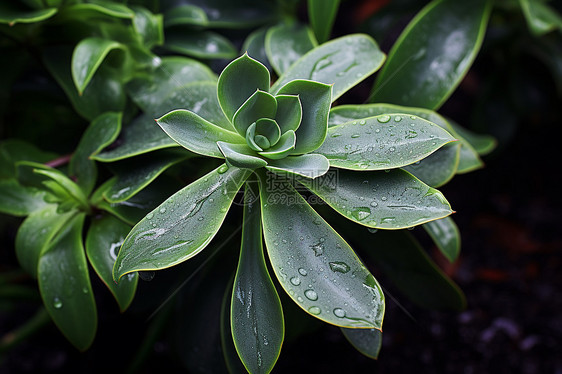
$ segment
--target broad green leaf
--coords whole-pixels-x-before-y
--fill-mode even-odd
[[[110,167],[116,176],[116,180],[109,189],[105,191],[103,195],[106,200],[111,203],[123,202],[129,199],[148,185],[166,170],[177,163],[190,157],[190,154],[182,150],[171,149],[173,150],[163,150],[159,152],[152,152],[150,155],[140,156],[111,165]]]
[[[43,251],[49,244],[53,237],[58,233],[62,226],[66,224],[73,215],[77,214],[73,212],[58,214],[56,205],[46,205],[44,208],[33,212],[24,220],[18,230],[15,241],[15,252],[19,262],[23,269],[33,277],[37,278],[37,268],[40,256]]]
[[[287,181],[273,191],[266,187],[263,173],[260,189],[265,240],[271,264],[281,285],[297,305],[308,313],[325,322],[342,327],[381,329],[385,306],[383,293],[376,280],[362,263],[351,248],[310,206]]]
[[[283,95],[294,95],[298,96],[302,107],[302,117],[300,125],[296,131],[295,130],[297,141],[293,154],[303,154],[313,151],[322,145],[326,136],[328,116],[332,94],[332,86],[312,81],[304,80],[295,80],[288,83],[279,89],[278,94]]]
[[[320,43],[324,43],[329,39],[331,32],[337,13],[340,1],[341,0],[308,0],[308,11],[310,22],[317,39]]]
[[[11,1],[5,1],[0,4],[0,24],[7,24],[12,26],[18,23],[30,23],[41,22],[54,16],[57,12],[57,8],[51,8],[31,10],[18,6]]]
[[[144,114],[134,120],[129,124],[124,126],[117,141],[118,147],[111,147],[103,152],[92,155],[91,159],[103,162],[112,162],[143,154],[157,150],[178,146],[178,144],[172,139],[160,128],[152,117]]]
[[[128,19],[134,18],[135,14],[131,9],[122,4],[116,2],[104,1],[98,1],[94,3],[89,3],[73,4],[66,6],[61,9],[61,14],[65,17],[71,18],[84,17],[98,17],[103,15],[115,18]]]
[[[399,290],[413,302],[422,307],[430,309],[446,309],[461,310],[465,308],[466,302],[465,298],[458,286],[447,277],[428,256],[410,233],[404,230],[396,231],[380,230],[373,234],[366,230],[356,235],[356,239],[364,243],[368,242],[371,250],[364,252],[374,260],[376,265],[396,286]]]
[[[211,157],[224,158],[216,144],[218,141],[222,141],[236,144],[245,143],[245,139],[235,133],[214,125],[196,114],[187,110],[175,110],[156,120],[158,124],[167,135],[183,147],[195,153]]]
[[[346,339],[352,344],[354,348],[364,355],[370,358],[377,359],[382,345],[382,331],[375,329],[357,329],[341,328],[341,330]]]
[[[207,16],[209,21],[208,26],[219,28],[236,28],[247,29],[253,26],[272,21],[276,16],[275,8],[273,3],[267,1],[243,0],[237,0],[236,2],[221,0],[190,0],[189,4],[197,6],[203,9]]]
[[[127,277],[117,284],[112,280],[112,268],[117,256],[119,249],[123,242],[131,227],[115,218],[110,216],[106,216],[102,218],[94,218],[88,231],[85,243],[87,257],[90,263],[99,277],[112,293],[119,305],[121,312],[125,311],[133,300],[137,285],[138,277],[136,273],[130,273]]]
[[[16,172],[15,163],[18,161],[32,161],[41,163],[45,163],[56,158],[57,154],[50,152],[43,151],[32,144],[18,139],[5,139],[0,144],[0,179],[10,179],[16,177]]]
[[[77,112],[82,116],[90,121],[107,111],[114,111],[118,112],[124,109],[126,101],[126,96],[121,83],[118,77],[113,76],[101,69],[93,77],[83,93],[79,95],[74,84],[70,69],[68,69],[68,63],[71,59],[72,51],[64,47],[52,47],[47,49],[44,55],[44,61],[47,68],[51,74],[62,88]]]
[[[439,108],[449,97],[465,75],[480,49],[491,9],[491,2],[487,0],[476,0],[468,2],[460,2],[456,0],[436,0],[431,2],[415,16],[392,47],[387,61],[377,78],[369,101],[382,102],[433,109]]]
[[[277,95],[275,98],[277,102],[277,113],[276,111],[275,119],[279,126],[282,133],[284,133],[289,130],[296,131],[300,125],[302,118],[302,106],[299,97],[295,95]]]
[[[419,117],[400,114],[386,114],[346,123],[328,128],[328,135],[320,148],[315,152],[326,156],[330,161],[331,166],[347,169],[358,170],[380,170],[400,167],[414,163],[428,156],[444,145],[455,140],[450,134],[438,126]]]
[[[149,49],[157,45],[161,45],[164,41],[163,19],[161,14],[154,14],[145,8],[136,5],[133,9],[135,13],[133,20],[133,26],[135,31],[139,37],[139,40],[144,47]]]
[[[241,360],[250,373],[269,373],[273,368],[279,356],[284,336],[284,322],[282,306],[277,292],[268,272],[264,257],[260,207],[259,200],[251,201],[258,193],[257,188],[250,193],[251,183],[247,183],[246,187],[242,234],[242,241],[239,260],[231,298],[231,327],[234,344]]]
[[[267,161],[254,155],[255,153],[252,149],[245,144],[232,144],[218,141],[217,145],[224,158],[226,159],[228,165],[239,168],[252,169],[260,168],[267,165]]]
[[[177,192],[151,212],[134,227],[125,240],[114,267],[113,274],[115,281],[130,272],[139,271],[157,270],[169,267],[193,257],[206,247],[220,227],[237,192],[250,174],[249,171],[223,165],[210,173]]]
[[[442,193],[426,185],[407,172],[400,169],[395,169],[388,172],[378,171],[357,173],[353,171],[333,169],[333,172],[312,180],[298,180],[304,185],[339,213],[350,220],[368,227],[386,229],[400,229],[414,226],[448,216],[452,213],[452,209]]]
[[[366,35],[355,34],[342,37],[323,44],[305,54],[298,60],[275,82],[270,91],[275,94],[287,83],[296,79],[306,79],[333,85],[331,101],[334,101],[351,88],[379,69],[386,57],[373,39]]]
[[[522,9],[531,32],[538,36],[542,35],[557,29],[562,30],[562,18],[554,8],[541,0],[519,0],[519,3]]]
[[[304,154],[306,155],[294,156],[290,156],[282,159],[270,161],[266,168],[276,174],[287,175],[296,175],[308,178],[316,178],[325,174],[330,167],[329,162],[324,156],[316,154]]]
[[[275,98],[267,92],[259,90],[256,90],[239,108],[235,113],[232,119],[233,126],[241,136],[246,136],[246,134],[248,127],[261,118],[274,118],[277,110],[277,102]]]
[[[177,104],[169,101],[170,94],[183,86],[185,91],[192,91],[195,87],[199,88],[201,86],[190,86],[192,90],[186,85],[196,82],[216,82],[216,75],[205,65],[197,61],[188,58],[177,56],[163,57],[155,67],[148,72],[144,73],[140,73],[131,80],[126,86],[128,92],[135,103],[144,111],[150,113],[155,116],[162,115],[155,112],[157,108],[158,110],[166,101],[168,106]],[[204,100],[206,96],[202,96],[198,100]],[[215,92],[214,96],[216,96],[216,87]]]
[[[117,42],[96,37],[92,37],[81,40],[75,48],[72,57],[71,67],[72,71],[72,77],[79,94],[83,94],[84,90],[103,61],[111,51],[119,49],[124,50],[124,46]]]
[[[92,191],[96,183],[97,177],[97,168],[94,161],[90,159],[91,155],[97,153],[110,144],[116,139],[120,131],[121,127],[122,113],[107,112],[95,119],[85,131],[69,163],[69,174],[76,178],[76,182],[82,189],[85,195],[89,195]]]
[[[454,143],[447,144],[425,158],[415,163],[403,167],[403,169],[411,173],[423,182],[433,187],[439,187],[445,184],[452,179],[455,174],[456,174],[459,162],[461,145],[459,141]]]
[[[163,202],[163,201],[177,190],[176,184],[172,180],[159,178],[154,181],[149,185],[125,201],[114,203],[110,203],[102,197],[114,182],[115,184],[116,178],[112,178],[97,189],[92,196],[91,200],[93,205],[98,209],[105,211],[117,217],[126,223],[132,226],[139,222],[145,215]]]
[[[497,142],[495,138],[489,135],[477,134],[471,131],[464,128],[453,121],[449,121],[449,123],[456,133],[465,141],[480,155],[487,155],[495,149]]]
[[[478,154],[470,144],[464,141],[461,141],[461,144],[459,156],[459,161],[456,173],[459,174],[467,173],[475,170],[484,167],[484,163],[480,158]]]
[[[208,20],[207,16],[203,10],[199,7],[191,5],[181,5],[168,10],[164,14],[164,26],[167,27],[181,25],[186,25],[205,26],[208,24]]]
[[[282,159],[289,155],[294,149],[296,144],[296,136],[294,131],[288,130],[282,135],[277,143],[273,146],[269,148],[265,151],[257,152],[261,155],[268,158],[273,160]]]
[[[244,43],[242,47],[242,51],[249,55],[252,58],[260,62],[270,70],[271,66],[266,53],[265,46],[265,42],[266,34],[268,30],[267,28],[261,28],[249,34]]]
[[[57,326],[70,342],[77,348],[82,351],[86,350],[92,343],[97,329],[97,312],[89,277],[85,253],[82,243],[82,232],[85,216],[84,214],[79,214],[70,220],[49,245],[39,259],[38,270],[39,287],[44,304],[51,317]]]
[[[266,67],[257,61],[245,54],[231,62],[220,74],[218,82],[218,98],[220,106],[228,119],[232,120],[235,114],[242,105],[258,90],[265,91],[269,91],[270,81],[270,77],[269,72]]]
[[[461,245],[461,241],[459,229],[451,217],[447,217],[445,218],[426,223],[423,226],[435,243],[443,255],[451,262],[455,262],[460,253]]]
[[[5,180],[0,180],[0,212],[16,216],[26,216],[45,207],[48,204],[45,202],[46,192],[37,188],[20,185],[16,179],[7,179]]]
[[[228,39],[221,35],[211,31],[196,31],[188,29],[173,28],[166,31],[166,39],[164,45],[170,51],[200,58],[218,58],[227,59],[235,57],[237,53],[236,49]]]
[[[298,59],[318,45],[318,43],[311,29],[304,25],[296,23],[290,24],[283,23],[270,28],[267,32],[265,40],[265,49],[268,59],[278,75],[281,75],[289,69]]]

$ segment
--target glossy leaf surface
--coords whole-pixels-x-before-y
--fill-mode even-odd
[[[461,241],[459,229],[454,221],[450,216],[445,218],[426,223],[423,226],[436,244],[443,255],[451,262],[455,262],[460,253],[461,245]]]
[[[12,26],[18,23],[33,23],[42,21],[53,17],[57,12],[57,8],[51,8],[32,10],[26,9],[22,9],[12,2],[11,1],[7,1],[0,4],[0,24],[7,24]]]
[[[121,311],[125,311],[132,301],[137,287],[138,277],[136,273],[130,273],[117,284],[113,281],[112,274],[112,269],[120,248],[131,227],[112,216],[104,216],[106,217],[93,219],[87,234],[85,244],[87,257],[90,263],[99,277],[112,293],[119,305]]]
[[[235,113],[232,120],[234,127],[240,135],[245,136],[247,131],[248,127],[261,118],[274,118],[277,110],[277,101],[272,95],[265,91],[257,90],[243,103]]]
[[[448,121],[456,133],[472,146],[476,152],[480,155],[487,155],[495,149],[497,142],[495,138],[489,135],[475,133],[459,125],[453,121]]]
[[[334,209],[345,217],[355,222],[371,228],[392,229],[398,229],[410,227],[447,216],[452,213],[452,209],[443,195],[438,191],[426,185],[410,174],[399,169],[388,171],[388,173],[381,171],[359,173],[347,170],[336,170],[313,180],[301,180],[300,182],[321,198]]]
[[[374,40],[367,35],[355,34],[339,38],[323,44],[307,53],[294,63],[273,85],[270,92],[275,94],[285,85],[292,80],[299,79],[311,80],[331,85],[333,84],[333,88],[331,100],[334,101],[351,88],[376,71],[382,64],[385,57]]]
[[[252,58],[260,62],[268,68],[268,70],[271,70],[271,66],[265,49],[265,40],[268,29],[264,27],[257,30],[249,34],[243,44],[241,51],[245,52]]]
[[[218,98],[220,106],[228,119],[232,120],[235,114],[238,110],[258,89],[265,92],[269,91],[270,81],[270,77],[269,72],[265,66],[245,54],[232,62],[221,72],[218,82]]]
[[[135,31],[144,47],[150,49],[156,45],[160,45],[164,42],[163,23],[162,15],[154,14],[145,8],[138,6],[133,7],[134,12],[133,25]]]
[[[46,195],[45,191],[32,187],[21,186],[15,179],[7,179],[5,180],[0,180],[0,212],[16,216],[26,216],[45,207],[46,203],[44,199]]]
[[[79,214],[69,221],[44,252],[39,260],[38,269],[39,287],[44,304],[51,317],[59,329],[75,347],[82,351],[90,346],[95,336],[97,325],[97,312],[89,277],[87,264],[82,241],[82,231],[85,215]]]
[[[438,0],[430,3],[416,15],[399,37],[389,53],[388,60],[378,76],[370,98],[370,102],[381,102],[434,109],[438,109],[452,93],[466,73],[480,48],[484,35],[492,4],[486,0],[478,0],[467,2],[459,2],[455,0]]]
[[[212,239],[220,227],[237,192],[249,175],[249,171],[223,165],[174,194],[158,207],[151,212],[134,227],[125,240],[114,267],[113,276],[117,280],[126,274],[135,271],[163,269],[184,261],[198,254]]]
[[[245,144],[233,144],[222,142],[217,142],[217,145],[228,164],[238,168],[253,169],[259,168],[267,165],[267,161],[252,154],[256,153]]]
[[[236,56],[237,51],[228,39],[217,33],[209,31],[180,30],[174,29],[166,30],[166,36],[164,46],[171,51],[199,58],[222,58],[227,59]]]
[[[330,166],[329,161],[324,156],[316,154],[304,154],[306,155],[295,156],[291,156],[278,160],[273,160],[265,167],[269,170],[281,175],[286,174],[293,174],[308,178],[315,178],[325,174],[328,170]]]
[[[341,330],[346,339],[362,354],[370,358],[377,359],[382,345],[382,331],[375,329],[357,329],[341,328]]]
[[[298,95],[302,108],[302,117],[300,125],[296,131],[297,142],[293,154],[304,154],[319,148],[326,136],[328,116],[332,94],[332,87],[328,85],[316,82],[305,80],[294,80],[279,89],[278,95]]]
[[[79,93],[82,94],[84,90],[103,61],[112,50],[125,48],[120,43],[110,40],[94,37],[90,37],[82,40],[76,47],[73,52],[71,65],[73,81]]]
[[[73,155],[69,164],[69,175],[76,177],[76,182],[82,189],[86,195],[89,195],[95,185],[97,177],[97,168],[94,161],[90,159],[91,155],[100,151],[105,147],[112,143],[117,137],[120,131],[122,117],[121,113],[108,112],[96,118],[89,126],[84,133]]]
[[[289,130],[296,131],[300,125],[302,118],[302,106],[299,97],[295,95],[276,95],[277,107],[277,111],[275,117],[275,119],[281,129],[281,133],[284,133]]]
[[[274,160],[278,159],[282,159],[289,155],[294,149],[296,144],[296,136],[294,131],[288,130],[281,136],[279,140],[274,146],[267,149],[267,151],[259,152],[259,154],[270,159]]]
[[[315,37],[312,31],[309,27],[297,23],[291,24],[284,23],[270,28],[267,32],[265,39],[265,49],[268,59],[278,75],[285,73],[299,58],[318,45]]]
[[[167,135],[183,147],[195,153],[212,157],[224,158],[216,144],[219,140],[230,143],[245,143],[245,139],[233,132],[228,131],[209,122],[191,111],[185,110],[175,110],[156,120],[158,124]]]
[[[284,336],[284,325],[283,312],[280,300],[274,285],[269,275],[265,261],[262,244],[263,240],[262,235],[260,204],[259,199],[252,202],[252,198],[258,194],[256,185],[252,194],[246,191],[240,256],[232,293],[230,314],[232,335],[236,349],[240,358],[250,373],[269,373],[273,368],[279,356]],[[246,184],[246,189],[252,188],[250,184]]]
[[[43,251],[49,244],[62,227],[76,212],[69,212],[61,214],[57,213],[57,205],[46,205],[44,208],[31,213],[23,222],[20,226],[17,233],[15,241],[15,252],[19,262],[23,269],[33,277],[37,278],[37,268],[40,256]]]
[[[399,114],[390,115],[386,114],[345,123],[341,125],[330,127],[325,141],[316,152],[325,156],[329,159],[332,166],[348,169],[359,170],[379,170],[400,167],[414,163],[426,157],[444,145],[455,140],[449,133],[432,123],[418,117]]]
[[[308,0],[308,9],[309,19],[317,39],[321,43],[326,42],[329,38],[337,13],[340,1],[341,0]]]
[[[555,9],[554,9],[545,2],[541,0],[518,0],[525,16],[529,28],[534,35],[541,35],[557,29],[562,30],[562,18]]]
[[[124,19],[132,19],[135,15],[133,11],[125,5],[113,2],[105,1],[98,1],[95,3],[91,3],[71,4],[62,8],[60,12],[67,16],[73,15],[75,17],[99,17],[100,15]]]
[[[310,206],[287,182],[274,192],[268,189],[262,179],[260,191],[265,239],[271,264],[281,285],[297,305],[310,314],[328,323],[343,327],[364,328],[381,328],[384,314],[384,296],[377,282],[361,262],[350,247]]]
[[[164,13],[164,25],[167,27],[181,25],[189,25],[206,26],[208,23],[208,19],[206,13],[199,7],[191,5],[179,5],[169,10]]]
[[[403,167],[403,169],[411,173],[425,183],[433,187],[439,187],[451,180],[456,173],[459,162],[461,144],[457,142],[453,143],[447,144],[425,158],[415,163]]]

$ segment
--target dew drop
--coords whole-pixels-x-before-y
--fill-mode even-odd
[[[391,117],[388,115],[382,115],[377,118],[377,121],[381,123],[385,123],[389,122]]]
[[[292,277],[290,280],[291,284],[296,285],[294,286],[299,286],[301,283],[301,281],[299,277]]]
[[[390,147],[389,150],[390,152],[394,152],[395,151],[395,147]]]
[[[402,119],[402,117],[400,116],[395,116],[394,119],[395,122],[400,122]]]
[[[330,268],[333,272],[344,273],[345,273],[349,272],[350,268],[345,262],[330,262],[329,264]]]
[[[370,204],[371,207],[377,207],[378,205],[379,204],[375,201],[372,201]]]
[[[150,214],[147,214],[146,218],[149,220],[153,218],[154,214],[152,213],[148,213]]]
[[[353,138],[359,138],[360,136],[360,134],[354,134],[350,137]]]
[[[55,309],[59,309],[62,308],[63,304],[61,300],[57,297],[55,297],[53,301],[53,305]]]
[[[304,294],[307,298],[308,299],[312,301],[316,301],[318,298],[318,293],[311,289],[307,289],[304,293]]]
[[[321,313],[321,309],[320,308],[316,306],[313,306],[308,309],[308,310],[311,314],[315,315],[319,315]]]
[[[366,120],[362,120],[358,123],[361,125],[365,125],[366,124]]]
[[[87,287],[83,287],[82,290],[83,293],[86,294],[89,292]]]
[[[220,174],[224,174],[228,169],[228,166],[225,164],[224,164],[216,171]]]
[[[165,207],[161,207],[163,208],[160,208],[159,212],[163,214],[164,213],[166,212],[166,208]]]
[[[339,318],[344,318],[346,314],[344,310],[340,308],[335,308],[333,311],[334,315]]]
[[[200,217],[199,216],[198,221],[203,221],[204,219],[204,217]]]
[[[297,297],[297,301],[298,301],[302,303],[304,300],[301,296],[299,296]]]
[[[298,270],[299,274],[303,276],[307,276],[308,273],[307,272],[304,268],[299,268]]]

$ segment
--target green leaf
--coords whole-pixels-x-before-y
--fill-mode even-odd
[[[38,267],[38,273],[39,287],[44,304],[51,317],[57,326],[70,342],[77,348],[82,351],[86,350],[91,344],[95,336],[97,325],[97,317],[96,306],[90,282],[87,263],[82,242],[82,232],[85,214],[78,214],[69,221],[40,257]]]
[[[277,102],[277,113],[276,111],[275,119],[279,126],[282,133],[284,133],[289,130],[296,131],[300,125],[302,118],[302,106],[298,96],[294,95],[277,95],[275,98]]]
[[[93,77],[83,93],[79,95],[74,84],[70,69],[68,69],[68,63],[71,59],[72,51],[64,47],[52,47],[47,49],[44,55],[44,61],[47,68],[51,74],[62,88],[75,109],[79,114],[90,121],[107,111],[114,111],[118,112],[124,109],[126,101],[126,97],[121,83],[118,77],[113,76],[101,69]]]
[[[426,185],[407,172],[395,168],[387,173],[380,171],[358,173],[353,171],[345,170],[338,170],[315,179],[299,181],[339,213],[350,220],[368,227],[386,229],[398,229],[411,227],[447,216],[452,213],[452,209],[442,193]]]
[[[540,0],[519,0],[519,3],[522,9],[531,32],[538,36],[542,35],[557,29],[562,30],[562,17],[557,13],[555,9],[551,7],[546,3]]]
[[[487,135],[477,134],[471,131],[466,129],[455,122],[449,120],[449,123],[456,133],[476,151],[480,155],[486,155],[493,151],[497,144],[497,140],[493,136]]]
[[[214,58],[229,59],[236,56],[237,50],[228,39],[217,33],[210,31],[196,31],[188,29],[178,28],[174,28],[166,31],[166,40],[164,46],[170,51],[200,58]]]
[[[286,157],[291,154],[295,147],[296,143],[296,136],[294,131],[288,130],[282,135],[278,141],[274,146],[270,147],[265,151],[258,152],[259,154],[269,159],[274,160],[282,159]]]
[[[89,195],[92,191],[95,185],[97,178],[97,169],[94,161],[90,159],[91,155],[97,153],[110,144],[117,138],[121,128],[122,114],[113,112],[107,112],[95,119],[85,131],[69,163],[69,175],[76,177],[76,182],[81,188],[85,195]]]
[[[37,188],[24,186],[20,185],[16,179],[7,179],[5,180],[0,180],[0,212],[16,216],[26,216],[45,207],[48,204],[45,202],[46,192]]]
[[[386,114],[350,122],[328,128],[328,135],[320,148],[315,151],[326,156],[330,161],[331,166],[347,169],[358,170],[380,170],[400,167],[414,163],[426,157],[444,145],[455,140],[449,133],[432,123],[418,117],[399,114]]]
[[[18,161],[32,161],[40,163],[45,163],[56,158],[57,154],[50,152],[43,151],[32,144],[18,139],[5,139],[0,144],[0,179],[10,179],[16,177],[16,172],[15,163]]]
[[[136,271],[164,269],[184,261],[198,254],[212,239],[220,227],[237,192],[250,174],[247,170],[223,165],[215,170],[179,191],[151,212],[135,226],[126,238],[115,264],[113,272],[114,279],[118,280],[125,274]]]
[[[435,243],[443,255],[451,262],[455,262],[460,253],[461,245],[461,241],[459,229],[451,217],[447,217],[445,218],[426,223],[423,226]]]
[[[478,0],[460,3],[455,0],[438,0],[431,2],[417,14],[402,33],[390,51],[388,60],[378,76],[369,101],[389,103],[433,109],[439,108],[449,97],[465,75],[481,46],[491,8],[491,2],[487,0]]]
[[[302,118],[301,123],[296,132],[297,142],[293,154],[303,154],[313,151],[322,145],[326,136],[328,115],[331,101],[332,87],[328,85],[312,81],[302,80],[294,80],[280,88],[278,94],[283,95],[294,95],[298,96],[302,107]]]
[[[83,94],[84,90],[101,64],[108,54],[113,50],[119,49],[124,50],[124,46],[117,42],[96,37],[92,37],[81,40],[73,51],[71,66],[72,72],[72,77],[79,94]]]
[[[270,91],[275,94],[285,85],[289,82],[296,79],[306,79],[333,85],[331,101],[334,101],[351,88],[379,69],[383,62],[385,57],[374,40],[367,35],[355,34],[332,40],[313,49],[299,59],[275,82]]]
[[[203,155],[212,157],[223,158],[223,156],[216,144],[218,141],[222,141],[236,144],[245,143],[245,139],[233,132],[226,130],[211,123],[194,113],[187,110],[175,110],[156,120],[158,124],[167,135],[183,147],[193,152]]]
[[[139,40],[145,48],[149,49],[157,45],[163,44],[164,40],[163,19],[161,14],[154,14],[145,8],[138,6],[134,6],[133,9],[135,13],[133,20],[133,27],[136,33],[139,37]]]
[[[270,79],[269,72],[266,67],[246,54],[228,64],[220,75],[218,81],[218,98],[220,106],[228,119],[232,120],[235,114],[242,105],[258,90],[265,91],[269,91]]]
[[[97,17],[103,15],[115,18],[126,19],[132,19],[136,14],[129,8],[122,4],[106,1],[97,1],[94,3],[88,3],[74,4],[66,6],[61,9],[61,13],[66,17],[70,18]]]
[[[377,282],[361,262],[348,244],[329,226],[287,182],[280,182],[283,186],[273,190],[266,188],[263,173],[260,189],[265,240],[271,264],[281,285],[297,305],[313,316],[328,323],[343,327],[381,329],[385,309],[384,296]]]
[[[449,279],[426,254],[418,243],[409,232],[403,230],[399,231],[378,231],[373,235],[366,230],[356,239],[368,243],[373,250],[365,252],[375,261],[377,267],[394,283],[399,290],[413,302],[422,307],[430,309],[450,309],[459,311],[465,308],[466,304],[465,298],[458,286]]]
[[[282,306],[277,292],[268,272],[263,252],[261,218],[259,200],[251,201],[258,193],[257,188],[252,192],[248,191],[251,187],[251,183],[247,183],[246,187],[242,236],[242,241],[239,260],[231,298],[231,327],[234,344],[241,360],[250,373],[269,373],[273,368],[279,356],[284,336],[284,323]]]
[[[306,155],[295,156],[291,156],[281,159],[270,161],[266,168],[276,174],[287,175],[296,175],[308,178],[316,178],[327,173],[330,166],[328,161],[324,156],[316,154],[304,154]]]
[[[341,330],[346,339],[352,344],[354,348],[364,355],[370,358],[377,359],[382,345],[382,331],[375,329],[357,329],[341,328]]]
[[[467,173],[484,167],[484,163],[480,158],[478,154],[470,144],[466,142],[461,142],[461,146],[459,156],[459,161],[456,173],[459,174]]]
[[[411,173],[425,183],[433,187],[439,187],[451,180],[456,173],[459,162],[461,145],[459,141],[454,143],[447,144],[425,158],[415,163],[403,167],[403,169]]]
[[[228,165],[240,168],[249,169],[253,169],[260,168],[267,165],[267,161],[264,160],[256,156],[252,156],[256,153],[252,149],[245,144],[232,144],[218,141],[217,145],[224,158],[226,159]]]
[[[37,278],[37,268],[40,256],[50,242],[59,231],[75,214],[75,212],[69,212],[61,214],[57,213],[57,205],[46,205],[42,209],[32,212],[23,222],[18,230],[15,241],[15,252],[19,262],[23,269],[33,277]]]
[[[271,66],[268,59],[265,48],[265,39],[268,28],[262,28],[257,30],[256,30],[249,34],[243,44],[242,49],[248,55],[261,63],[265,66],[270,70]]]
[[[317,39],[320,43],[324,43],[329,39],[331,32],[337,13],[340,2],[340,0],[308,0],[308,11],[310,22]]]
[[[112,268],[117,256],[120,247],[131,228],[130,226],[111,216],[106,216],[102,218],[94,218],[88,231],[85,244],[88,259],[97,274],[113,295],[118,303],[120,308],[121,312],[125,311],[133,300],[137,285],[138,277],[136,273],[130,273],[127,277],[117,284],[112,280]]]
[[[239,108],[235,113],[232,119],[232,123],[237,132],[245,138],[248,127],[261,118],[274,118],[277,110],[277,102],[275,98],[267,92],[259,90],[256,90]]]
[[[106,200],[111,203],[123,202],[129,199],[155,180],[160,175],[170,167],[190,157],[190,154],[182,150],[171,149],[173,150],[163,150],[159,152],[153,152],[149,155],[141,156],[115,164],[110,167],[116,175],[116,179],[109,189],[105,191],[103,195]]]
[[[0,4],[0,24],[7,24],[12,26],[18,23],[34,23],[43,21],[52,17],[57,13],[57,8],[51,8],[32,10],[17,6],[11,1],[7,1]]]
[[[270,28],[267,32],[265,40],[265,49],[268,59],[279,76],[285,73],[298,59],[318,45],[318,43],[311,29],[304,25],[296,23],[289,24],[283,23]]]
[[[93,155],[89,158],[103,162],[112,162],[143,154],[157,150],[178,146],[178,144],[165,133],[157,124],[151,116],[143,114],[128,125],[124,126],[118,140],[118,146]]]
[[[165,27],[175,26],[179,25],[183,25],[206,26],[208,23],[208,19],[206,13],[199,7],[191,5],[181,5],[168,10],[164,14],[164,23]]]
[[[206,89],[210,91],[211,84],[202,88],[198,85],[190,86],[192,90],[186,85],[196,82],[216,82],[217,77],[207,66],[197,61],[188,58],[176,56],[171,56],[162,58],[155,67],[148,72],[144,73],[140,73],[131,80],[125,87],[135,103],[144,111],[156,116],[164,113],[156,113],[164,104],[169,106],[178,104],[169,101],[172,92],[176,91],[180,87],[187,91]],[[199,97],[198,101],[204,100],[208,95]],[[214,95],[216,97],[216,87]]]

